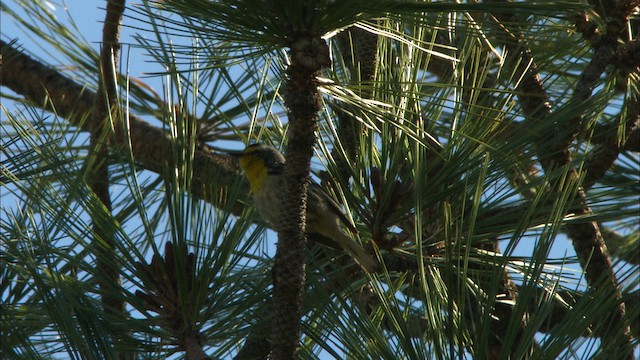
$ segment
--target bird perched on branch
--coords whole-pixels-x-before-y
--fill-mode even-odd
[[[284,184],[283,172],[286,159],[278,150],[271,146],[264,144],[253,144],[240,151],[230,151],[230,155],[238,157],[242,168],[248,180],[255,206],[263,218],[271,225],[277,224],[281,205],[280,195]],[[345,251],[366,271],[370,273],[375,270],[377,263],[347,231],[345,227],[355,233],[356,229],[349,221],[335,200],[319,185],[311,180],[307,190],[306,233],[311,234],[318,234],[331,240],[337,244]]]

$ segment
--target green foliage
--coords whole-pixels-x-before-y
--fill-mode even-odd
[[[111,150],[108,157],[113,211],[104,208],[86,182],[87,169],[97,160],[89,151],[88,137],[59,116],[4,93],[2,129],[2,210],[1,230],[2,358],[112,358],[125,351],[143,359],[177,356],[185,349],[178,339],[186,332],[195,333],[210,358],[233,358],[253,330],[270,320],[272,237],[248,205],[240,214],[233,207],[244,198],[241,185],[222,191],[213,184],[204,193],[220,193],[228,207],[216,208],[199,197],[193,186],[195,150],[236,148],[256,139],[283,148],[287,124],[281,93],[291,36],[305,29],[326,37],[332,47],[332,66],[319,76],[323,101],[312,171],[336,195],[358,227],[360,240],[372,245],[383,266],[380,272],[362,279],[345,270],[345,257],[322,248],[310,246],[300,358],[483,358],[491,356],[496,319],[506,327],[499,358],[540,358],[604,356],[616,350],[601,345],[596,335],[612,325],[603,320],[618,304],[607,294],[585,286],[577,258],[556,249],[570,244],[563,234],[565,224],[594,221],[611,230],[612,254],[621,260],[615,266],[625,296],[637,291],[639,266],[625,249],[638,249],[638,154],[623,154],[589,192],[590,217],[572,216],[577,181],[566,184],[560,197],[548,192],[550,182],[565,178],[568,168],[549,174],[541,172],[532,148],[541,136],[584,112],[587,124],[573,147],[573,167],[582,170],[594,145],[590,141],[594,127],[619,115],[624,124],[630,95],[614,91],[613,81],[604,81],[587,103],[569,103],[579,75],[589,61],[588,46],[572,28],[572,13],[585,8],[584,2],[562,2],[457,4],[404,1],[214,1],[151,1],[126,9],[125,26],[137,32],[130,47],[141,52],[161,70],[150,70],[145,81],[124,76],[119,79],[122,109],[147,118],[172,140],[174,164],[165,164],[159,174],[144,169],[131,152]],[[40,1],[16,1],[1,10],[22,26],[27,34],[54,47],[67,75],[97,90],[98,58],[94,45],[70,22],[61,22]],[[490,13],[514,13],[537,63],[554,111],[549,118],[533,127],[525,124],[515,88],[522,75],[506,62],[500,26]],[[362,79],[336,41],[341,31],[353,25],[379,35],[374,79]],[[352,159],[336,122],[345,113],[359,125],[357,159]],[[128,304],[126,318],[104,311],[100,300],[105,291]],[[92,219],[115,237],[113,258],[102,256],[105,243],[92,229]],[[505,297],[505,273],[517,284],[518,300]],[[97,267],[98,259],[121,276],[118,284]],[[510,317],[497,318],[496,309],[510,308]],[[629,309],[630,318],[638,319],[638,307]],[[393,261],[398,259],[412,271],[403,271]],[[499,241],[500,252],[488,246]],[[19,17],[17,8],[31,16]]]

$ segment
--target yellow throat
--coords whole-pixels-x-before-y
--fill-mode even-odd
[[[256,156],[251,155],[247,156],[243,156],[240,160],[240,165],[245,173],[250,185],[250,189],[252,193],[258,192],[262,187],[264,181],[268,175],[268,170],[264,163],[264,161]]]

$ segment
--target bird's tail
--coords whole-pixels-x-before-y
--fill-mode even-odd
[[[340,235],[333,238],[367,273],[371,273],[375,272],[378,266],[378,262],[367,253],[361,245],[354,240],[351,236],[347,235],[344,231],[340,231]]]

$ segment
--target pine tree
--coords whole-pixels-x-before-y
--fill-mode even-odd
[[[101,42],[87,41],[71,19],[63,20],[47,1],[15,0],[0,5],[5,19],[16,22],[24,31],[21,35],[3,32],[1,77],[2,93],[2,219],[0,223],[2,271],[1,358],[91,358],[284,359],[299,358],[406,359],[633,358],[640,331],[638,190],[640,138],[638,0],[608,1],[442,3],[379,0],[347,1],[182,0],[133,3],[105,1]],[[258,141],[274,145],[287,154],[281,232],[270,230],[251,205],[248,187],[235,160],[224,152]],[[304,231],[307,180],[317,181],[335,197],[357,229],[357,238],[381,266],[375,273],[365,274],[349,257]],[[45,60],[21,45],[27,35],[50,50]],[[145,74],[130,74],[126,69],[145,61]],[[136,34],[125,44],[120,30]],[[556,255],[562,246],[572,255]]]

